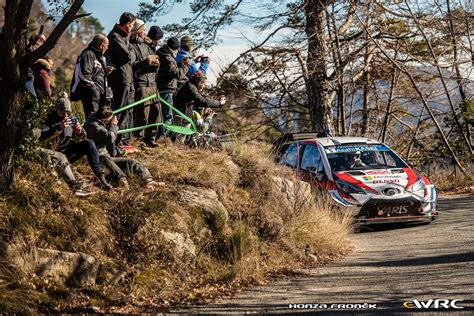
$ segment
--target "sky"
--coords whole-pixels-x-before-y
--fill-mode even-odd
[[[210,83],[214,84],[220,71],[227,64],[231,62],[242,52],[248,48],[248,42],[242,39],[237,38],[240,32],[236,27],[232,26],[228,28],[220,36],[223,42],[208,51],[199,51],[195,53],[198,55],[204,54],[211,57],[212,61],[207,74]],[[103,26],[107,34],[117,22],[121,14],[126,11],[136,14],[139,8],[138,4],[143,1],[147,1],[152,2],[152,0],[85,0],[83,7],[85,11],[90,13],[100,21]],[[181,2],[175,2],[174,6],[168,14],[158,17],[156,22],[147,24],[147,29],[152,25],[157,25],[161,26],[172,23],[180,23],[184,17],[190,16],[189,1],[185,0]],[[165,33],[164,39],[165,41],[168,37]]]

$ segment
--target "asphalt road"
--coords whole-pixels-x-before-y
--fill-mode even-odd
[[[354,233],[351,238],[355,250],[342,261],[316,269],[308,270],[306,276],[279,281],[268,286],[256,287],[244,292],[233,298],[222,300],[214,304],[179,311],[203,314],[281,313],[301,313],[328,312],[329,310],[309,308],[303,309],[289,308],[289,304],[376,303],[377,310],[367,308],[364,312],[392,312],[423,311],[418,309],[403,309],[403,302],[426,301],[433,299],[461,299],[455,304],[465,308],[456,310],[451,309],[448,313],[474,315],[474,196],[441,197],[438,206],[440,215],[438,219],[429,225],[406,226],[385,226]],[[432,309],[428,312],[443,312],[447,310],[442,309]]]

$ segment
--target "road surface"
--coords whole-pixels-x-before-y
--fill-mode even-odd
[[[363,303],[377,304],[376,310],[369,308],[365,312],[375,312],[383,310],[393,312],[406,312],[402,304],[407,301],[409,306],[414,306],[413,299],[426,304],[431,299],[460,299],[454,305],[465,309],[451,309],[459,314],[474,315],[474,196],[441,197],[438,206],[440,215],[438,219],[429,225],[407,226],[385,226],[363,231],[352,235],[351,239],[355,250],[342,261],[312,270],[308,270],[306,276],[279,281],[268,286],[256,287],[243,292],[236,297],[219,301],[214,304],[177,311],[203,314],[282,313],[302,313],[326,312],[330,310],[309,308],[301,309],[289,308],[289,304],[304,304]],[[446,311],[442,305],[440,309],[430,311]],[[422,311],[415,308],[408,311]],[[350,308],[351,313],[357,311]]]

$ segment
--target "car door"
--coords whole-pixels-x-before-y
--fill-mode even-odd
[[[306,144],[302,151],[301,160],[300,164],[301,176],[303,180],[314,184],[320,186],[327,181],[327,176],[325,172],[324,165],[321,156],[320,152],[317,146],[313,144]]]
[[[288,146],[287,150],[285,151],[280,160],[280,163],[289,167],[297,170],[299,166],[299,160],[301,147],[300,143],[296,142]]]

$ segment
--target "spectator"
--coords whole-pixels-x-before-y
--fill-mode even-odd
[[[149,187],[156,184],[153,180],[150,173],[146,167],[136,160],[128,158],[119,157],[111,157],[106,149],[106,147],[115,142],[117,136],[118,128],[117,124],[118,122],[117,118],[113,115],[111,108],[108,106],[104,106],[95,113],[92,113],[88,118],[84,125],[88,138],[94,141],[99,151],[101,159],[105,165],[109,168],[112,173],[117,179],[120,186],[124,187],[128,187],[127,175],[124,170],[130,174],[135,174],[139,175],[144,186]]]
[[[112,72],[112,66],[106,67],[104,54],[108,48],[109,42],[106,36],[102,34],[97,34],[93,39],[86,49],[82,51],[77,60],[76,66],[71,84],[71,100],[81,100],[86,119],[91,112],[96,112],[106,101],[107,82],[106,74]]]
[[[44,34],[35,34],[31,36],[26,47],[26,49],[28,52],[32,52],[38,48],[43,45],[46,40],[46,38]]]
[[[133,98],[133,76],[132,63],[134,62],[132,52],[130,51],[129,34],[134,24],[136,17],[132,14],[128,12],[124,12],[119,19],[119,24],[116,24],[108,36],[109,42],[108,56],[108,61],[114,69],[110,76],[110,82],[113,93],[114,101],[114,107],[119,108],[129,104]],[[133,119],[131,110],[127,110],[119,113],[119,125],[121,129],[132,127]],[[123,137],[125,141],[129,139],[129,134]],[[118,137],[117,142],[121,141],[122,137]]]
[[[34,87],[36,90],[36,92],[43,91],[48,97],[50,100],[52,97],[52,91],[51,80],[49,74],[53,66],[53,60],[48,56],[39,59],[33,64],[32,69],[34,80]]]
[[[200,73],[205,75],[207,72],[208,66],[210,62],[210,57],[199,56],[193,59],[187,73],[187,77],[181,79],[178,83],[178,89],[185,83],[188,78],[192,78],[195,74]],[[187,58],[191,59],[194,47],[193,46],[193,39],[189,36],[183,36],[180,41],[180,48],[177,55],[176,60],[178,63],[183,58]],[[197,63],[199,63],[199,67],[198,69]]]
[[[76,117],[72,114],[71,103],[67,97],[62,97],[56,101],[55,108],[48,116],[42,127],[34,132],[46,148],[56,153],[50,156],[52,160],[60,161],[64,169],[66,164],[64,155],[69,163],[73,163],[86,155],[90,166],[94,173],[101,183],[103,188],[107,190],[113,189],[106,180],[101,168],[97,149],[93,141],[85,139],[86,135],[84,130],[80,125]],[[74,181],[69,175],[68,180]],[[57,152],[63,154],[58,156]]]
[[[177,109],[190,115],[195,122],[197,128],[202,132],[206,132],[212,123],[212,119],[216,115],[214,111],[210,109],[222,106],[226,103],[225,97],[221,97],[219,101],[214,101],[204,97],[202,93],[206,86],[207,80],[206,76],[202,74],[197,74],[184,84],[184,85],[178,92],[174,100]]]
[[[131,48],[135,56],[135,63],[133,64],[134,74],[134,84],[136,93],[135,98],[135,102],[157,93],[156,84],[156,76],[159,64],[159,59],[150,46],[145,40],[145,24],[142,20],[137,19],[132,30],[131,41]],[[144,126],[158,122],[159,112],[158,98],[154,98],[134,108],[134,126]],[[154,141],[154,137],[157,129],[155,126],[144,130],[144,142],[146,146],[153,147],[159,146]],[[134,132],[137,138],[141,137],[141,130]]]
[[[158,70],[157,82],[157,86],[160,96],[166,101],[171,104],[173,103],[173,96],[176,92],[178,79],[183,77],[187,73],[191,60],[187,58],[183,58],[178,64],[175,59],[179,48],[179,40],[173,37],[167,40],[167,44],[161,47],[158,51],[158,55],[160,59],[160,66]],[[162,106],[162,112],[164,123],[171,124],[173,117],[173,113],[171,108],[164,104]],[[162,128],[158,131],[157,139],[162,135],[167,136],[168,133]]]
[[[163,33],[159,26],[152,26],[149,31],[147,37],[145,37],[145,42],[149,45],[153,52],[154,53],[155,53],[160,42],[160,41],[163,37]]]

